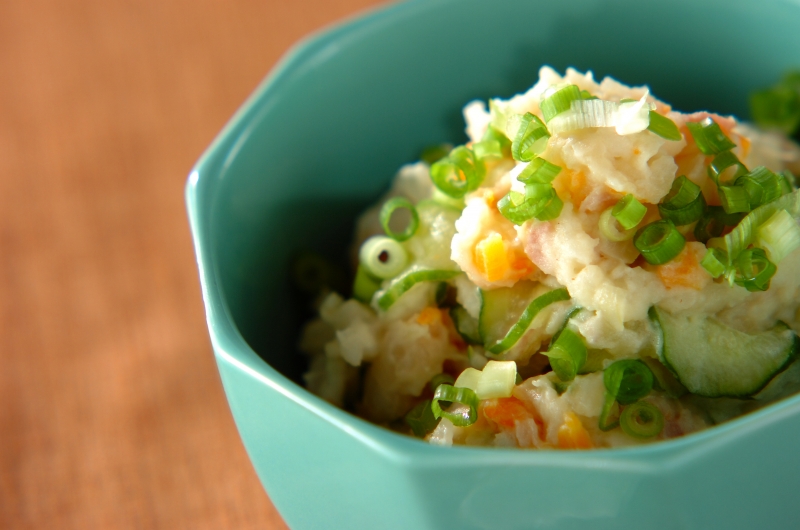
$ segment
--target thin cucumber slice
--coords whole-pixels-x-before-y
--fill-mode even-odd
[[[385,311],[401,296],[419,282],[428,281],[446,281],[451,279],[460,274],[460,271],[438,270],[426,270],[422,269],[409,272],[395,279],[387,289],[380,297],[377,302],[379,308]]]
[[[755,334],[748,334],[729,327],[713,317],[699,316],[674,316],[659,308],[653,308],[650,315],[658,324],[663,336],[663,347],[660,353],[662,362],[671,369],[681,383],[693,394],[709,397],[745,397],[756,393],[764,387],[793,360],[800,350],[800,341],[794,332],[781,322],[771,330]]]
[[[542,309],[555,302],[569,300],[569,294],[565,288],[558,289],[547,292],[537,297],[536,283],[528,282],[518,282],[514,287],[496,289],[488,291],[480,290],[481,308],[479,319],[479,332],[486,349],[492,353],[499,354],[511,348],[522,336],[528,328],[535,317]]]
[[[477,345],[482,345],[481,337],[478,328],[478,320],[471,316],[465,308],[459,305],[455,305],[449,312],[457,331],[468,344]]]

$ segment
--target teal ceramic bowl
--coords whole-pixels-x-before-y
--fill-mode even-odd
[[[800,2],[796,0],[558,0],[429,0],[408,2],[375,11],[307,39],[289,53],[230,121],[190,173],[186,194],[211,339],[227,397],[245,447],[272,501],[292,528],[403,529],[561,529],[584,528],[711,529],[796,528],[800,523],[796,502],[800,481],[800,396],[712,429],[677,440],[634,449],[569,452],[436,447],[374,426],[320,400],[297,384],[303,366],[295,348],[303,309],[287,285],[289,258],[299,248],[343,253],[359,211],[380,195],[397,169],[432,142],[464,140],[460,108],[471,99],[511,95],[532,85],[542,63],[562,71],[568,66],[614,76],[627,83],[649,84],[654,94],[682,110],[707,109],[745,116],[748,91],[775,81],[786,68],[800,64]]]

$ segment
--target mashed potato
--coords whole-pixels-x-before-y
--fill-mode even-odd
[[[389,194],[360,218],[357,230],[358,272],[350,301],[331,291],[320,299],[319,318],[307,324],[300,346],[312,358],[305,380],[311,391],[370,420],[436,443],[570,449],[629,445],[682,436],[798,391],[794,359],[798,351],[800,267],[799,201],[793,174],[800,172],[800,149],[782,136],[738,123],[734,118],[702,112],[685,114],[654,98],[646,87],[632,87],[568,69],[564,77],[545,66],[533,88],[508,100],[469,103],[464,110],[469,142],[436,161],[424,161],[402,167]]]

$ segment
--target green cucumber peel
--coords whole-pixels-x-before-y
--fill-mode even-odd
[[[494,354],[498,354],[508,350],[520,339],[538,313],[548,306],[556,302],[569,300],[570,296],[566,288],[559,288],[543,294],[531,301],[522,313],[518,321],[514,323],[503,338],[493,343],[487,342],[485,346],[486,350]]]

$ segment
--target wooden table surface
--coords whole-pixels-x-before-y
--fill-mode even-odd
[[[0,377],[0,528],[108,528],[277,529],[286,527],[256,478],[232,421],[211,352],[183,199],[183,186],[191,166],[234,111],[292,43],[309,32],[375,4],[376,0],[236,0],[5,0],[0,3]]]

